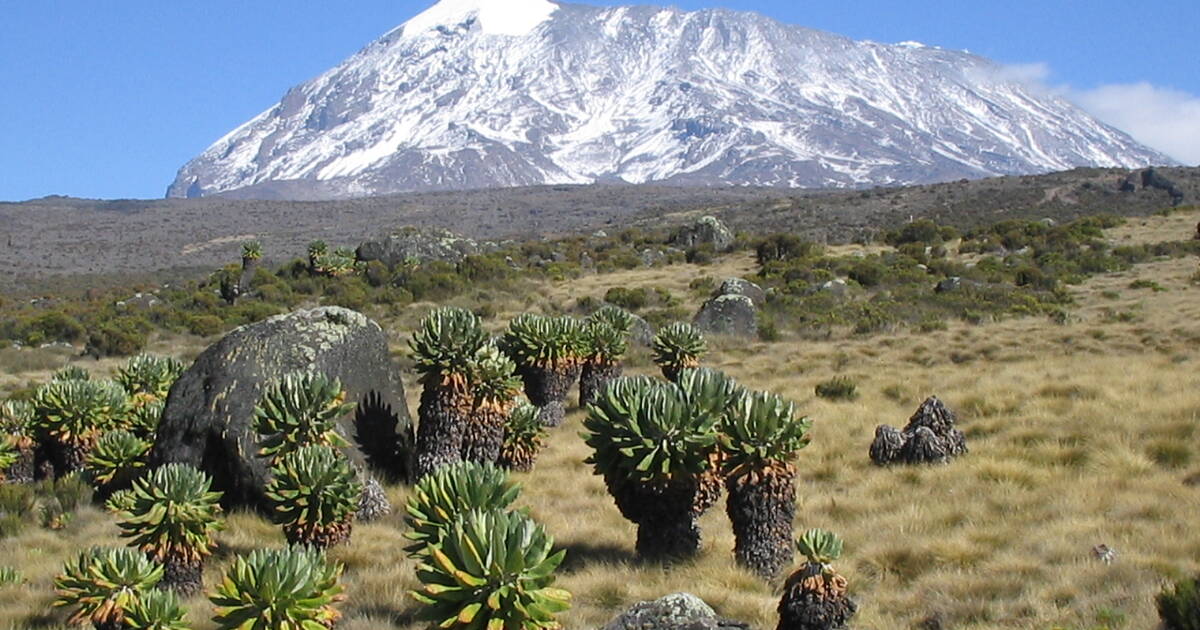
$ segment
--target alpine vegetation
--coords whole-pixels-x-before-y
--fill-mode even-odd
[[[856,604],[847,594],[848,581],[833,569],[832,563],[841,556],[843,545],[841,539],[833,533],[819,529],[810,529],[796,542],[797,548],[807,561],[787,579],[778,608],[779,620],[776,630],[831,630],[844,627],[857,610]]]
[[[464,461],[445,466],[420,480],[406,503],[406,523],[410,529],[404,536],[414,542],[405,548],[411,557],[427,556],[431,546],[440,542],[451,522],[459,515],[474,509],[485,511],[507,509],[520,494],[520,485],[509,480],[508,473],[492,464]]]
[[[539,409],[527,401],[522,399],[510,413],[506,424],[503,443],[497,462],[501,467],[518,472],[528,472],[532,470],[543,447],[548,433],[546,428],[539,419]]]
[[[420,479],[441,467],[461,459],[464,430],[468,424],[473,403],[470,380],[477,354],[488,342],[486,333],[482,330],[478,317],[464,309],[444,307],[431,311],[423,320],[409,342],[416,369],[420,376],[423,389],[420,401],[416,445],[416,478]]]
[[[470,413],[463,431],[462,456],[464,460],[496,463],[502,449],[506,424],[521,389],[521,380],[515,375],[516,365],[492,343],[481,347],[474,358],[468,379],[472,400]]]
[[[579,387],[579,407],[584,407],[593,402],[599,389],[609,381],[621,375],[623,370],[621,360],[628,349],[628,339],[633,323],[632,314],[619,307],[610,305],[605,305],[593,313],[588,319],[584,329],[584,339],[585,349]]]
[[[660,330],[652,342],[653,360],[660,368],[664,377],[670,381],[675,381],[682,369],[699,367],[701,356],[707,353],[707,344],[701,332],[690,324],[675,322]]]
[[[286,375],[268,386],[254,412],[254,429],[261,437],[259,455],[277,461],[289,454],[306,446],[317,445],[341,447],[350,445],[337,431],[336,419],[352,411],[355,404],[345,402],[346,394],[339,381],[311,372],[297,372]]]
[[[525,313],[512,320],[500,343],[501,349],[513,359],[524,382],[525,393],[531,402],[540,408],[540,418],[543,424],[552,427],[559,426],[565,418],[565,402],[568,391],[578,378],[581,371],[585,350],[583,325],[572,317],[547,317],[529,313]]]
[[[956,415],[934,395],[923,401],[902,432],[888,425],[878,426],[870,450],[870,457],[875,464],[880,465],[895,463],[946,463],[951,459],[967,452],[964,434],[955,427]]]
[[[131,545],[162,566],[163,585],[185,596],[198,592],[202,585],[203,564],[216,546],[214,535],[223,528],[222,510],[218,503],[222,493],[211,491],[211,480],[203,472],[183,464],[170,464],[151,471],[146,477],[134,481],[131,489],[114,495],[109,506],[117,515],[122,537],[128,538]]]
[[[213,620],[221,630],[240,630],[246,628],[302,628],[307,629],[332,628],[342,616],[336,605],[345,599],[340,581],[343,570],[342,564],[329,561],[323,550],[303,547],[291,547],[284,549],[258,549],[245,556],[238,556],[226,572],[222,581],[209,598],[216,608]]]
[[[128,400],[124,389],[114,381],[60,380],[45,384],[38,388],[33,399],[37,440],[46,450],[56,478],[81,470],[87,457],[101,434],[124,413]]]
[[[91,622],[95,630],[120,630],[125,627],[125,618],[140,598],[156,586],[163,576],[163,568],[150,561],[141,551],[128,548],[93,548],[83,552],[73,561],[66,564],[63,571],[53,582],[59,596],[53,605],[73,608],[69,623]]]
[[[796,470],[793,462],[797,452],[808,444],[811,422],[806,418],[796,418],[794,404],[773,393],[755,392],[741,395],[722,425],[723,470],[729,492],[727,510],[736,538],[735,555],[739,563],[765,578],[773,578],[792,562],[792,523],[796,508],[795,488]]]
[[[718,406],[689,399],[679,387],[643,377],[620,377],[608,383],[588,409],[584,437],[594,453],[585,461],[592,464],[595,474],[602,475],[609,491],[623,516],[638,525],[636,548],[639,557],[654,560],[688,557],[698,553],[700,542],[697,507],[702,475],[709,469],[712,453],[717,447]]]
[[[273,508],[272,519],[282,526],[285,537],[290,544],[311,546],[324,549],[348,540],[351,534],[353,518],[358,508],[363,487],[349,461],[341,452],[327,445],[315,444],[291,452],[277,460],[271,471],[271,478],[264,491]]]

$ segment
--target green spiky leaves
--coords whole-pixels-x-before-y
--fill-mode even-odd
[[[177,562],[192,566],[199,565],[215,546],[213,535],[223,527],[219,502],[222,493],[211,491],[211,481],[203,472],[183,464],[170,464],[151,471],[148,475],[135,481],[128,493],[118,493],[109,502],[109,509],[117,512],[122,537],[130,539],[130,544],[156,560]]]
[[[86,381],[91,380],[91,374],[85,369],[76,365],[68,365],[54,372],[50,381]]]
[[[425,317],[409,342],[416,369],[425,380],[436,384],[464,388],[477,354],[488,342],[487,334],[483,330],[477,316],[466,309],[443,307],[432,311]]]
[[[177,595],[171,591],[152,589],[140,595],[127,612],[125,618],[125,627],[129,630],[189,630],[189,625],[185,622],[186,613],[182,606]]]
[[[224,578],[210,598],[217,610],[213,620],[221,630],[278,629],[301,630],[322,630],[333,626],[341,616],[334,605],[344,598],[339,580],[343,570],[341,564],[329,562],[323,552],[314,548],[294,547],[281,550],[255,550],[247,556],[239,556],[225,574]]]
[[[814,528],[807,531],[796,541],[797,549],[807,560],[811,564],[827,567],[841,556],[843,548],[843,541],[835,534],[826,530]]]
[[[261,259],[263,252],[262,246],[260,242],[256,240],[242,242],[242,258],[250,260],[256,260]]]
[[[553,615],[569,609],[570,593],[550,586],[554,580],[553,573],[565,556],[565,551],[552,552],[553,540],[542,527],[521,513],[473,510],[456,518],[450,525],[440,543],[434,545],[416,572],[424,587],[411,595],[426,606],[420,613],[421,618],[430,621],[432,626],[449,629],[490,630],[520,629],[525,630],[552,629],[561,627]]]
[[[505,426],[505,433],[498,464],[516,471],[529,471],[541,450],[548,432],[546,427],[539,418],[540,409],[523,399],[510,413]]]
[[[90,441],[124,412],[127,402],[126,393],[120,385],[112,381],[68,380],[50,382],[40,387],[34,395],[35,417],[39,430],[62,443],[77,443]]]
[[[268,386],[254,412],[255,431],[263,437],[258,455],[277,459],[302,447],[311,445],[348,446],[348,442],[336,431],[336,420],[354,409],[354,403],[345,403],[345,393],[339,380],[310,372],[299,372],[289,374]]]
[[[6,479],[6,471],[18,461],[20,456],[20,451],[17,446],[17,437],[10,435],[0,434],[0,482]]]
[[[333,448],[321,444],[301,448],[282,457],[272,469],[272,478],[266,486],[265,494],[273,505],[272,519],[282,527],[290,543],[311,545],[326,548],[344,540],[349,536],[350,524],[362,493],[362,486],[345,456]]]
[[[70,618],[71,623],[92,622],[96,627],[111,626],[120,627],[129,611],[141,595],[153,588],[162,578],[163,569],[137,550],[129,548],[92,548],[82,553],[72,562],[67,563],[62,574],[55,578],[54,585],[59,596],[53,605],[76,608]]]
[[[601,390],[594,405],[589,406],[583,438],[595,450],[586,462],[594,465],[596,473],[611,479],[621,479],[638,482],[658,482],[697,475],[706,470],[717,440],[716,425],[720,418],[704,406],[690,404],[683,390],[672,384],[664,384],[645,377],[622,377],[612,381]]]
[[[812,422],[807,418],[795,418],[795,405],[776,394],[767,392],[754,392],[741,395],[733,406],[722,426],[722,447],[725,454],[724,467],[726,475],[731,478],[737,478],[747,474],[756,475],[781,467],[789,469],[797,451],[809,445]]]
[[[0,404],[0,433],[13,435],[32,436],[35,409],[32,403],[22,400],[7,400]]]
[[[144,470],[146,465],[145,459],[151,444],[128,431],[116,430],[105,433],[97,442],[86,458],[84,468],[85,473],[95,487],[99,488],[122,487],[126,486]]]
[[[602,323],[623,334],[628,335],[632,329],[634,321],[633,315],[624,309],[614,305],[604,305],[589,316],[588,323]]]
[[[522,383],[515,373],[517,365],[493,344],[489,343],[480,348],[473,358],[468,376],[468,380],[475,407],[486,407],[507,408],[521,391]]]
[[[410,529],[404,536],[415,542],[404,549],[413,557],[427,555],[429,546],[440,542],[447,528],[456,516],[473,509],[505,509],[515,501],[520,491],[520,486],[509,479],[505,471],[491,464],[463,461],[443,467],[421,479],[406,503],[406,522]]]
[[[512,320],[500,343],[502,349],[521,367],[555,368],[576,363],[582,358],[586,351],[583,325],[576,319],[569,317],[545,317],[540,315],[525,313]]]
[[[698,329],[688,324],[675,322],[660,330],[652,342],[653,359],[669,380],[673,380],[680,370],[699,366],[700,359],[707,351],[707,345],[703,336]]]
[[[612,364],[618,362],[628,350],[628,340],[627,333],[621,331],[604,322],[592,321],[584,326],[583,335],[585,349],[584,353],[588,361],[605,364]]]
[[[130,395],[147,394],[159,400],[165,400],[171,386],[184,371],[183,363],[174,358],[143,354],[131,358],[118,372],[116,379]]]

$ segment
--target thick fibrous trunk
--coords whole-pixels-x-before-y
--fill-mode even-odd
[[[159,584],[159,588],[172,590],[182,598],[186,598],[199,593],[202,587],[202,578],[203,568],[202,563],[181,561],[168,559],[162,562],[163,570],[163,576]]]
[[[540,408],[539,419],[543,425],[553,427],[561,425],[565,417],[565,402],[569,389],[579,377],[581,367],[576,363],[565,363],[557,366],[529,366],[519,370],[523,381],[526,394],[532,404]]]
[[[321,549],[327,549],[349,540],[353,528],[348,516],[346,521],[326,526],[298,526],[294,524],[283,526],[284,535],[289,544],[296,545],[309,545]]]
[[[242,270],[238,282],[238,293],[244,295],[249,293],[251,288],[251,283],[253,279],[255,272],[259,265],[259,259],[243,258],[242,263]]]
[[[636,550],[639,557],[646,560],[663,560],[693,557],[700,549],[701,533],[697,523],[695,505],[698,486],[696,480],[691,480],[649,484],[609,481],[609,490],[623,515],[638,525]]]
[[[462,413],[462,395],[452,389],[436,384],[426,384],[420,400],[416,445],[415,475],[417,480],[446,465],[460,460],[465,420]]]
[[[51,438],[47,442],[43,453],[44,461],[49,465],[45,467],[52,471],[53,478],[58,479],[82,470],[87,457],[95,443],[95,439],[86,439],[66,442]]]
[[[608,382],[622,375],[623,369],[621,363],[611,363],[591,361],[586,361],[581,368],[579,391],[579,404],[581,408],[594,402],[597,394]]]
[[[8,482],[13,483],[32,483],[35,479],[36,466],[35,451],[32,445],[18,447],[18,458],[16,462],[5,471],[5,477]]]
[[[830,585],[824,584],[824,577],[806,567],[788,578],[777,611],[780,619],[776,630],[831,630],[844,627],[856,611],[856,603],[845,594],[845,579],[840,576],[829,578],[835,583]]]
[[[665,379],[671,382],[676,382],[681,371],[686,369],[699,367],[699,359],[691,359],[679,364],[664,364],[659,366]]]
[[[504,439],[504,434],[508,413],[504,408],[488,405],[475,409],[470,416],[464,430],[461,454],[463,460],[485,463],[494,463],[498,460]]]
[[[755,480],[748,474],[729,481],[729,495],[726,508],[735,536],[735,557],[739,563],[764,578],[773,578],[793,562],[792,525],[795,513],[794,473],[778,471],[770,475],[761,475]]]

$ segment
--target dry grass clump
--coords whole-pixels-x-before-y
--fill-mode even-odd
[[[814,421],[812,444],[799,454],[796,532],[817,526],[837,533],[846,541],[839,565],[859,603],[856,628],[911,628],[933,618],[952,628],[1149,628],[1157,622],[1154,599],[1166,580],[1200,571],[1200,537],[1194,521],[1200,509],[1199,389],[1196,344],[1200,339],[1200,289],[1190,282],[1194,260],[1156,261],[1074,287],[1076,317],[1064,324],[1037,317],[976,325],[956,322],[933,332],[786,340],[774,343],[713,340],[706,365],[724,370],[747,386],[783,393]],[[773,628],[780,584],[763,582],[734,564],[732,531],[721,504],[702,517],[703,549],[697,559],[666,567],[640,564],[634,560],[635,527],[619,515],[602,482],[583,461],[590,452],[578,434],[583,413],[575,408],[551,437],[533,473],[513,475],[524,487],[519,502],[569,551],[556,585],[575,593],[572,609],[559,617],[568,628],[598,628],[631,603],[683,590],[697,594],[724,616],[746,621],[756,628]],[[376,522],[358,525],[352,541],[330,552],[348,567],[344,629],[417,628],[416,604],[405,592],[417,586],[413,562],[404,555],[402,509]],[[63,616],[49,611],[52,578],[69,556],[85,545],[118,543],[112,517],[87,507],[61,532],[28,527],[19,537],[0,541],[0,564],[21,570],[27,584],[0,587],[0,627],[57,627]],[[944,466],[877,468],[866,454],[877,424],[903,424],[923,397],[935,393],[957,412],[971,452]],[[549,311],[610,287],[656,284],[684,291],[697,269],[690,266],[591,277],[546,287],[537,305]],[[279,530],[254,514],[236,513],[218,538],[220,547],[205,576],[210,586],[237,553],[284,543]],[[816,386],[841,373],[854,380],[859,397],[851,402],[817,397]],[[188,601],[194,628],[211,628],[209,604],[201,597]],[[745,274],[746,260],[703,270],[713,276]],[[1162,293],[1129,289],[1130,281],[1143,276],[1164,286]],[[1096,560],[1091,549],[1100,543],[1118,551],[1112,565]],[[1138,322],[1106,317],[1104,308],[1138,309]],[[629,372],[657,373],[644,356],[633,354]],[[395,507],[402,505],[409,489],[396,485],[386,489]],[[407,337],[406,329],[394,327],[397,352]],[[521,307],[507,299],[502,313]],[[409,381],[410,405],[416,405],[415,389]]]

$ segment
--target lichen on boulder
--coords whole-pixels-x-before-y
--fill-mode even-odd
[[[354,411],[337,420],[337,430],[351,445],[343,450],[357,466],[371,465],[388,476],[405,476],[412,430],[399,369],[389,355],[386,336],[378,324],[359,313],[339,307],[325,307],[282,315],[238,328],[204,351],[171,388],[150,456],[151,467],[180,462],[192,465],[212,476],[214,490],[223,491],[226,506],[266,507],[264,488],[269,476],[267,459],[258,455],[260,438],[253,428],[253,412],[268,384],[286,374],[299,371],[317,372],[340,381],[348,400],[358,403]]]

